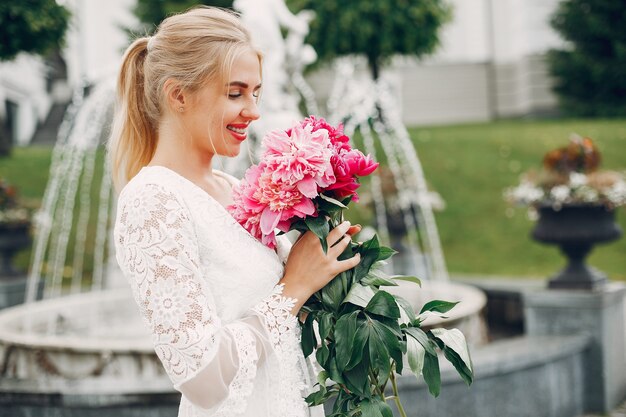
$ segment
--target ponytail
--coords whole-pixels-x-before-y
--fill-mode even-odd
[[[167,80],[174,80],[181,89],[194,93],[211,80],[219,80],[227,71],[224,65],[231,62],[243,50],[254,50],[261,61],[261,54],[253,47],[249,33],[241,23],[235,14],[218,8],[200,6],[183,13],[170,16],[162,22],[153,37],[136,39],[129,47],[124,55],[117,88],[118,101],[108,147],[114,185],[119,190],[150,162],[156,150],[158,137],[157,132],[162,113],[167,110],[167,100],[164,93]]]
[[[157,138],[156,131],[156,117],[147,98],[144,71],[144,64],[148,50],[148,37],[136,39],[128,48],[124,56],[117,86],[117,105],[109,145],[109,154],[115,187],[119,190],[133,177],[138,173],[141,168],[149,163],[155,151]]]

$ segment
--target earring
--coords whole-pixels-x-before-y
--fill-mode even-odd
[[[178,110],[179,112],[183,112],[184,110],[184,108],[183,107],[179,107]]]

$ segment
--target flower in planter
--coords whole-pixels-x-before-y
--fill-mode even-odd
[[[30,215],[29,210],[18,203],[17,194],[17,189],[13,186],[7,183],[4,179],[0,178],[0,226],[14,226],[26,224],[30,223]]]
[[[569,145],[547,152],[543,160],[543,171],[529,171],[523,175],[519,185],[506,189],[504,193],[505,199],[514,204],[529,206],[533,209],[542,206],[551,206],[557,210],[564,205],[584,204],[605,206],[608,210],[619,206],[626,205],[626,177],[622,172],[598,170],[601,160],[601,155],[591,138],[572,135]]]

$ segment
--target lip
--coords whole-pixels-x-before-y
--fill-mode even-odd
[[[230,134],[237,140],[241,142],[245,140],[247,137],[247,132],[243,134],[240,134],[229,129],[227,129]],[[230,124],[227,126],[231,126],[238,129],[246,129],[248,126],[248,124]]]

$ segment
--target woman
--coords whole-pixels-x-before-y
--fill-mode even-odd
[[[344,223],[328,235],[329,251],[325,255],[317,238],[310,232],[303,235],[290,250],[287,261],[255,239],[232,218],[226,208],[231,202],[232,177],[212,169],[214,155],[237,156],[250,123],[259,118],[257,102],[261,85],[261,54],[253,47],[248,33],[234,14],[214,8],[197,8],[164,20],[153,37],[138,39],[126,50],[118,84],[118,103],[110,145],[110,156],[118,188],[123,187],[119,196],[115,235],[117,258],[132,287],[137,304],[153,335],[155,349],[176,389],[183,393],[178,416],[304,416],[321,412],[308,409],[303,399],[313,385],[301,350],[296,315],[305,301],[337,274],[357,265],[359,258],[336,260],[358,228]],[[282,241],[280,249],[289,250]]]

